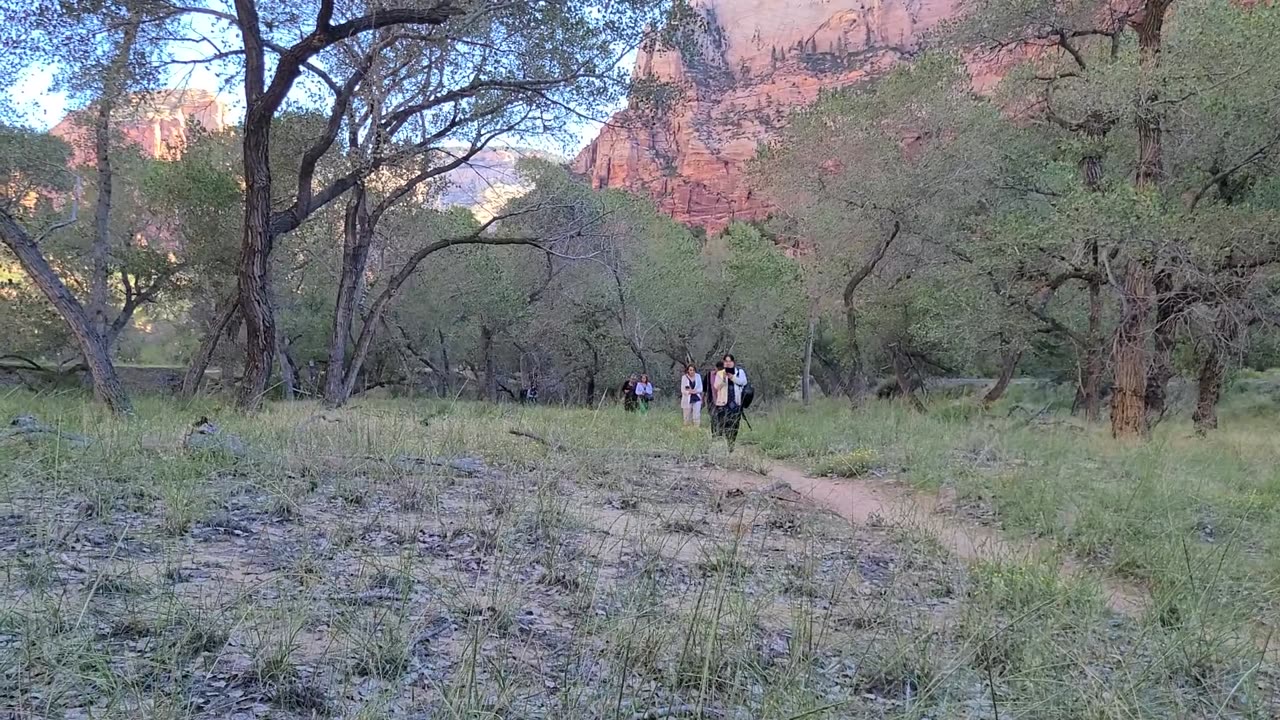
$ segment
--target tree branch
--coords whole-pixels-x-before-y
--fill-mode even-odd
[[[890,246],[899,234],[901,229],[901,222],[895,218],[891,231],[875,249],[872,255],[850,278],[846,284],[842,295],[843,303],[847,308],[851,305],[853,296],[857,288],[874,270],[879,263],[885,256]]]
[[[1280,143],[1280,132],[1269,141],[1251,153],[1238,163],[1230,168],[1218,173],[1209,179],[1194,195],[1189,205],[1189,210],[1194,211],[1200,202],[1212,187],[1227,179],[1236,172],[1257,161],[1265,158],[1270,150]]]

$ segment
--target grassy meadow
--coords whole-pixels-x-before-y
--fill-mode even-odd
[[[335,412],[307,403],[275,403],[254,417],[239,416],[212,399],[188,405],[144,397],[132,421],[115,421],[78,395],[7,394],[0,401],[0,418],[32,413],[45,423],[94,440],[85,449],[50,434],[0,440],[0,583],[0,715],[27,718],[697,718],[1272,718],[1280,716],[1280,674],[1268,632],[1280,625],[1280,417],[1267,400],[1239,392],[1228,399],[1219,433],[1197,439],[1184,419],[1168,419],[1145,446],[1122,446],[1023,393],[984,413],[965,400],[937,399],[925,416],[886,402],[854,410],[835,402],[760,408],[733,456],[702,432],[681,429],[678,410],[659,404],[645,417],[601,409],[528,408],[425,400],[362,400]],[[1015,560],[964,562],[922,527],[887,516],[856,526],[802,498],[750,489],[774,462],[849,482],[891,484],[940,494],[956,517],[1034,542],[1045,552]],[[183,434],[202,415],[243,439],[246,453],[184,449]],[[1146,595],[1140,613],[1109,611],[1099,590],[1103,577],[1129,581]],[[1059,572],[1061,556],[1073,557],[1089,571],[1069,578]]]

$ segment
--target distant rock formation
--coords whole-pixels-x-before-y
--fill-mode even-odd
[[[131,94],[116,109],[113,116],[114,129],[127,143],[139,147],[146,156],[159,159],[173,159],[179,156],[188,142],[189,127],[193,123],[211,132],[219,132],[227,128],[226,108],[212,92],[196,89],[174,89]],[[64,140],[72,147],[72,166],[91,166],[94,162],[94,110],[93,106],[71,113],[50,130],[51,134]]]
[[[529,185],[521,178],[517,170],[517,163],[523,158],[537,158],[563,163],[563,158],[550,153],[519,147],[489,147],[476,154],[467,165],[452,171],[446,177],[449,184],[437,201],[441,207],[468,207],[482,223],[501,211],[507,202],[522,195],[530,189]]]
[[[187,145],[192,124],[211,132],[221,132],[228,128],[226,108],[213,93],[202,90],[175,90],[132,94],[116,109],[113,119],[114,131],[149,157],[168,160],[177,159]],[[563,158],[544,152],[523,148],[488,148],[478,153],[468,165],[450,172],[446,177],[449,184],[437,201],[440,207],[462,206],[472,209],[481,220],[487,220],[511,199],[523,194],[528,188],[518,175],[516,165],[521,158],[534,157],[563,162]],[[93,122],[95,109],[91,106],[70,114],[49,131],[72,147],[72,165],[77,167],[92,166],[95,160]]]
[[[586,176],[595,187],[625,188],[652,196],[663,211],[679,220],[717,231],[737,219],[759,219],[769,211],[764,202],[752,193],[745,177],[746,164],[785,121],[790,111],[813,102],[823,89],[843,87],[879,74],[916,51],[923,33],[954,13],[960,0],[690,0],[702,20],[694,42],[682,44],[683,53],[672,50],[641,51],[635,72],[636,78],[670,84],[678,90],[676,97],[660,110],[635,104],[616,115],[572,163],[575,171]]]

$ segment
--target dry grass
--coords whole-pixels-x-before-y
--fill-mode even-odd
[[[360,403],[336,414],[305,404],[278,404],[249,419],[207,403],[181,408],[147,400],[131,423],[113,422],[76,398],[13,396],[0,403],[5,416],[26,412],[98,439],[88,450],[67,449],[54,441],[0,446],[0,541],[5,549],[0,629],[0,705],[24,717],[253,717],[632,718],[652,712],[730,718],[949,717],[1276,717],[1276,670],[1195,611],[1166,621],[1115,617],[1088,582],[1061,579],[1052,562],[964,567],[919,529],[887,523],[858,528],[804,504],[755,495],[729,496],[706,479],[704,461],[757,472],[765,463],[749,449],[731,459],[672,415],[407,402]],[[246,439],[249,457],[180,451],[183,426],[203,413]],[[839,453],[870,447],[877,459],[901,457],[872,438],[851,437]],[[466,456],[484,462],[477,473],[459,472],[444,461]],[[771,420],[754,418],[756,442],[772,437]],[[512,429],[535,433],[548,444],[511,435]]]

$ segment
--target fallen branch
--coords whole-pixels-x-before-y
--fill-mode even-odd
[[[16,360],[21,364],[26,366],[30,369],[38,372],[51,373],[56,372],[56,370],[49,369],[42,366],[33,360],[21,355],[15,354],[5,354],[0,356],[0,361],[7,360]],[[13,366],[3,365],[6,369],[15,369]]]
[[[507,431],[512,435],[529,439],[537,442],[557,452],[566,450],[568,448],[557,442],[550,441],[542,437],[532,433],[514,429]]]

